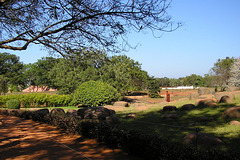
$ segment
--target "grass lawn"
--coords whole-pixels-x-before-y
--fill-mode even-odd
[[[153,134],[166,139],[173,142],[177,142],[182,143],[184,138],[187,134],[196,132],[196,128],[200,128],[200,132],[213,134],[219,138],[223,141],[223,145],[216,146],[216,149],[228,150],[229,151],[239,152],[240,134],[240,126],[233,126],[228,124],[232,120],[240,120],[240,119],[222,119],[221,116],[224,110],[230,107],[240,105],[240,95],[236,95],[236,97],[233,104],[218,104],[218,107],[213,107],[199,108],[194,110],[186,111],[182,111],[180,110],[168,112],[163,112],[162,109],[164,105],[157,106],[157,104],[145,111],[137,111],[134,107],[130,107],[123,111],[118,111],[117,114],[122,117],[121,122],[122,127],[129,129],[135,129],[148,134]],[[195,104],[195,101],[184,100],[175,103],[171,103],[179,108],[184,104],[191,103]],[[167,114],[176,114],[180,117],[175,120],[168,120],[163,117]],[[124,119],[125,115],[130,112],[136,113],[138,119]]]

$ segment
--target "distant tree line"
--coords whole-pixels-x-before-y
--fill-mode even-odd
[[[20,91],[30,86],[47,87],[57,89],[59,94],[72,94],[78,86],[84,82],[92,80],[105,82],[111,85],[115,88],[123,95],[133,91],[151,89],[150,93],[153,97],[157,97],[156,93],[160,91],[159,87],[193,86],[196,87],[220,87],[222,91],[228,86],[240,86],[240,70],[239,59],[226,57],[226,59],[218,59],[208,74],[205,74],[204,77],[194,74],[176,79],[177,78],[158,78],[150,77],[147,72],[141,69],[141,64],[138,62],[124,55],[119,55],[109,56],[105,53],[101,51],[93,49],[84,49],[84,48],[76,52],[69,52],[68,56],[63,58],[44,57],[36,62],[31,64],[23,64],[16,55],[7,53],[0,53],[0,94],[10,91]]]
[[[202,76],[194,74],[192,74],[189,76],[177,78],[169,78],[165,77],[161,78],[158,78],[158,82],[160,87],[169,87],[184,86],[205,87],[220,87],[223,92],[227,86],[240,86],[240,80],[239,82],[240,76],[240,66],[239,59],[232,58],[228,57],[224,58],[226,59],[218,59],[217,61],[210,70],[209,73]]]

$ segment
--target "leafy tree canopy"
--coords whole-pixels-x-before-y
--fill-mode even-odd
[[[25,78],[28,83],[28,85],[45,86],[51,87],[52,85],[51,81],[49,78],[48,73],[54,66],[57,62],[58,60],[52,57],[47,57],[40,59],[36,62],[32,64],[25,65],[25,70],[24,74]]]
[[[22,78],[23,78],[22,75],[23,63],[19,61],[19,57],[15,56],[17,55],[6,53],[0,53],[0,75],[4,75],[5,78],[7,78],[9,84],[16,85],[21,85],[23,83]]]
[[[8,91],[7,79],[4,75],[0,75],[0,95],[3,94],[7,93]]]
[[[235,58],[226,57],[225,59],[218,59],[216,63],[214,65],[210,71],[212,75],[218,76],[217,77],[217,85],[222,86],[228,85],[228,80],[230,76],[230,71],[231,67],[234,62]]]
[[[205,80],[202,76],[194,74],[193,74],[189,76],[186,76],[183,80],[183,85],[188,86],[194,85],[192,86],[196,87],[204,86],[206,85],[206,81]]]
[[[119,55],[121,56],[111,56],[109,60],[100,70],[101,79],[105,82],[109,83],[110,84],[118,90],[121,94],[125,94],[129,92],[130,91],[139,90],[147,87],[146,83],[148,78],[148,76],[147,72],[146,72],[141,69],[141,65],[136,61],[135,61],[124,55]]]

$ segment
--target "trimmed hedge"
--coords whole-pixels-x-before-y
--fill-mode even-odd
[[[6,108],[6,102],[11,99],[15,99],[21,102],[21,107],[27,108],[36,107],[47,107],[64,106],[68,106],[72,100],[72,97],[69,95],[52,95],[40,93],[29,93],[31,94],[17,95],[1,95],[0,98],[0,107],[2,108]]]
[[[25,118],[31,118],[34,120],[39,121],[53,125],[57,126],[62,129],[69,131],[69,132],[78,133],[82,135],[87,138],[94,138],[101,142],[113,147],[117,147],[124,150],[125,152],[147,159],[160,160],[164,159],[171,160],[171,159],[176,160],[188,159],[201,160],[220,160],[218,159],[232,160],[239,159],[239,154],[228,153],[226,152],[213,150],[201,151],[194,148],[191,148],[182,144],[174,143],[174,144],[170,142],[151,135],[147,135],[142,133],[138,131],[130,130],[125,130],[117,126],[110,125],[104,121],[84,121],[67,115],[52,115],[50,114],[40,115],[35,112],[16,110],[12,111],[6,110],[0,110],[0,114],[3,114],[19,116]]]

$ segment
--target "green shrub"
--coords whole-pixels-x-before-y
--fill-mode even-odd
[[[151,98],[160,98],[161,96],[159,94],[161,90],[161,88],[160,88],[157,80],[155,79],[150,79],[149,82],[149,88],[148,86],[149,90],[148,93]]]
[[[14,99],[11,99],[7,101],[6,106],[8,109],[19,109],[20,107],[20,102],[18,100]]]
[[[97,81],[87,81],[89,82],[82,83],[76,90],[73,95],[73,99],[72,104],[75,105],[81,104],[87,106],[100,106],[105,104],[109,104],[112,102],[120,99],[120,95],[115,88],[110,85],[103,82]]]

